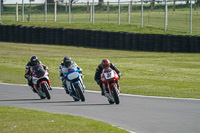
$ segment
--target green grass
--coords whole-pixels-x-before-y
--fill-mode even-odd
[[[200,74],[199,76],[200,68],[200,54],[184,53],[169,53],[149,52],[110,50],[99,49],[78,47],[67,46],[45,45],[23,44],[10,43],[0,42],[0,81],[5,83],[24,84],[28,83],[24,77],[25,70],[25,66],[28,61],[32,55],[37,55],[41,62],[49,67],[51,84],[53,86],[57,86],[61,87],[61,82],[58,77],[59,77],[59,72],[58,68],[64,56],[69,56],[83,69],[84,79],[84,83],[86,86],[87,90],[93,90],[97,91],[101,90],[94,80],[94,76],[96,68],[99,64],[103,58],[108,58],[112,62],[118,67],[122,74],[120,81],[120,86],[123,93],[139,95],[158,96],[170,97],[189,98],[195,98],[200,99],[200,92],[199,88]]]
[[[10,107],[0,106],[0,118],[1,116],[0,123],[0,129],[1,133],[31,133],[35,132],[40,133],[70,133],[68,132],[77,133],[126,133],[127,131],[117,128],[105,123],[81,117],[68,115],[56,114],[45,112],[18,108]]]

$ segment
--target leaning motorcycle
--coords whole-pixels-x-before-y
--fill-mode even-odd
[[[51,98],[48,90],[50,90],[50,83],[48,75],[49,75],[48,70],[45,70],[41,64],[37,65],[36,65],[31,68],[32,78],[33,88],[34,86],[33,90],[34,88],[36,92],[40,97],[41,99],[45,99],[45,98],[49,99]]]
[[[120,102],[119,98],[119,94],[120,92],[117,84],[118,84],[119,77],[117,73],[112,69],[110,68],[105,68],[107,69],[103,69],[101,76],[102,84],[103,84],[103,88],[105,93],[105,97],[107,97],[108,101],[111,104],[115,104],[113,103],[119,104]]]
[[[80,99],[83,103],[85,100],[84,94],[83,94],[86,89],[86,88],[83,83],[81,76],[80,72],[81,74],[81,71],[80,70],[76,68],[71,68],[73,69],[69,69],[68,72],[67,71],[64,75],[64,77],[66,81],[66,85],[70,96],[73,97],[74,101],[79,101]]]

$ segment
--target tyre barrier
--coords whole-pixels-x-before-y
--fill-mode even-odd
[[[100,31],[90,30],[73,29],[53,28],[49,28],[33,27],[17,25],[0,25],[0,41],[9,42],[14,42],[42,44],[68,45],[73,46],[82,46],[100,48],[118,49],[123,50],[143,51],[162,52],[173,52],[196,53],[200,53],[200,36],[193,36],[175,35],[153,34],[141,34],[137,33],[117,32]]]

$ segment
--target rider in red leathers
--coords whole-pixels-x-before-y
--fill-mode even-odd
[[[95,75],[94,79],[100,87],[101,89],[101,95],[104,96],[105,95],[104,92],[101,79],[101,75],[104,68],[105,69],[107,67],[109,67],[114,70],[115,70],[119,77],[121,76],[121,73],[116,66],[112,63],[109,63],[111,62],[107,59],[103,59],[101,63],[101,65],[100,63],[96,69]],[[118,85],[119,91],[120,89]]]

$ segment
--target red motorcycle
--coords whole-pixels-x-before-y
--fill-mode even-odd
[[[119,92],[118,83],[119,77],[117,73],[112,69],[109,67],[110,68],[103,69],[103,71],[101,75],[102,85],[103,83],[103,87],[105,94],[105,98],[106,96],[110,104],[114,104],[114,103],[118,104],[120,103],[119,96],[120,90]]]
[[[48,75],[49,75],[48,71],[44,69],[42,65],[40,64],[35,66],[34,65],[31,69],[32,77],[33,88],[34,87],[33,89],[35,89],[37,94],[39,95],[41,99],[45,99],[45,98],[49,99],[51,98],[49,92],[47,91],[51,89],[50,87],[50,83]]]

